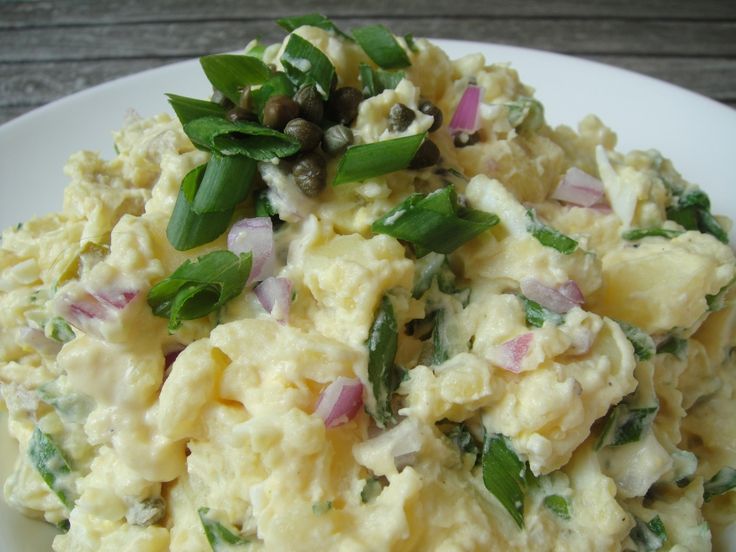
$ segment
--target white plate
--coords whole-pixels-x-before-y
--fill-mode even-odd
[[[618,134],[620,151],[655,148],[671,159],[685,178],[703,187],[710,195],[715,212],[736,219],[736,202],[732,191],[735,184],[733,164],[736,157],[736,111],[707,98],[655,79],[605,65],[561,55],[522,48],[460,41],[436,40],[453,57],[478,52],[484,53],[488,62],[510,62],[519,72],[523,81],[536,88],[536,96],[544,105],[548,123],[574,126],[586,114],[595,113]],[[4,228],[31,217],[60,209],[66,180],[61,169],[69,155],[81,149],[97,150],[107,157],[113,156],[112,131],[120,127],[127,111],[132,109],[146,117],[169,109],[164,96],[165,91],[204,99],[211,90],[195,59],[144,72],[92,88],[42,107],[0,127],[0,227]],[[42,530],[43,524],[27,521],[11,510],[0,499],[0,549],[4,551],[48,550],[51,532]],[[0,436],[0,479],[7,475],[11,446],[4,436]],[[720,548],[736,550],[736,538],[728,538]],[[732,242],[736,234],[732,229]]]

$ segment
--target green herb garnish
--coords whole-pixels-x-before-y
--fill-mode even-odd
[[[683,231],[661,228],[663,227],[651,227],[649,228],[632,229],[622,233],[622,238],[629,241],[635,241],[640,240],[646,237],[663,237],[669,239],[671,239],[683,234]]]
[[[468,241],[498,223],[500,219],[494,214],[460,206],[453,186],[449,186],[428,194],[415,193],[372,224],[372,230],[376,233],[386,234],[411,243],[425,252],[432,251],[445,254],[449,254]]]
[[[477,460],[481,451],[478,444],[472,434],[469,430],[465,423],[454,424],[453,422],[448,430],[443,430],[446,436],[458,449],[461,454],[469,454],[473,456],[474,462]]]
[[[595,450],[608,446],[615,447],[639,441],[644,433],[650,426],[655,417],[659,406],[640,408],[633,408],[623,402],[615,406],[609,413],[600,436],[595,446]]]
[[[352,33],[355,39],[371,60],[384,69],[395,69],[407,67],[412,65],[406,53],[397,41],[394,36],[385,26],[379,24],[377,25],[370,25],[354,29]]]
[[[312,510],[313,514],[318,515],[324,515],[332,509],[333,505],[332,501],[327,500],[323,501],[316,502],[312,504]]]
[[[250,47],[246,49],[243,53],[243,55],[253,57],[262,61],[267,46],[256,39],[250,43]]]
[[[335,72],[334,67],[328,57],[309,42],[298,35],[292,33],[281,57],[281,62],[289,79],[298,87],[308,84],[314,84],[322,97],[328,99]]]
[[[542,104],[536,99],[527,97],[522,97],[517,101],[508,103],[506,106],[508,110],[508,117],[509,123],[520,131],[530,132],[538,130],[544,123],[544,109]]]
[[[707,195],[703,192],[699,190],[696,190],[676,195],[676,202],[666,210],[667,218],[676,222],[688,230],[697,230],[704,233],[710,234],[720,241],[727,244],[729,241],[728,235],[712,214],[710,211],[710,201]]]
[[[67,509],[71,510],[74,505],[73,490],[70,484],[71,472],[70,465],[61,450],[51,437],[35,426],[28,448],[28,455],[32,464],[41,476],[43,480]]]
[[[446,256],[438,253],[431,252],[416,260],[415,265],[415,271],[412,295],[415,299],[419,299],[424,293],[430,289],[433,281],[437,281],[438,289],[443,293],[451,295],[463,291],[456,286],[456,277],[450,266]]]
[[[647,522],[635,517],[636,524],[629,535],[634,542],[638,546],[638,550],[645,552],[653,552],[661,549],[668,539],[664,524],[658,515]]]
[[[405,169],[408,167],[425,138],[427,133],[353,146],[349,147],[339,162],[333,184],[338,185],[351,182],[358,182],[374,177]]]
[[[634,348],[634,353],[638,360],[643,361],[651,359],[654,355],[656,351],[656,346],[651,336],[639,328],[635,326],[622,321],[617,321],[623,332]]]
[[[405,36],[404,34],[404,39],[410,51],[414,53],[419,53],[419,49],[415,42],[415,40],[412,34],[406,34]]]
[[[720,470],[709,480],[704,485],[704,498],[705,502],[709,502],[713,497],[721,495],[736,488],[736,469],[729,467],[725,467]]]
[[[383,487],[378,477],[371,477],[365,480],[365,484],[360,494],[362,503],[366,504],[371,502],[381,494]]]
[[[341,31],[331,20],[320,14],[316,13],[313,13],[304,15],[278,19],[276,21],[278,25],[288,32],[292,32],[302,26],[306,25],[323,29],[350,41],[353,41],[352,37]]]
[[[247,198],[250,191],[253,177],[256,171],[256,162],[251,158],[241,155],[222,156],[214,153],[207,164],[199,186],[191,203],[192,210],[198,214],[228,211]]]
[[[571,520],[570,507],[568,501],[563,497],[559,495],[549,495],[544,498],[543,503],[545,507],[546,507],[563,520]]]
[[[206,507],[199,507],[198,514],[204,530],[207,540],[212,548],[213,552],[224,552],[234,546],[249,545],[250,541],[241,536],[235,528],[215,520],[209,515],[210,509]]]
[[[384,427],[395,420],[391,404],[391,396],[398,387],[401,377],[394,363],[398,341],[398,330],[393,308],[390,298],[385,295],[382,299],[370,330],[367,344],[369,353],[368,364],[368,376],[375,401],[375,409],[371,414],[379,427]]]
[[[664,341],[656,347],[656,354],[661,354],[668,353],[673,355],[680,360],[686,359],[687,354],[688,340],[671,335]]]
[[[517,295],[522,304],[525,312],[525,317],[527,325],[540,328],[543,327],[545,321],[550,320],[553,324],[558,325],[564,323],[564,315],[555,312],[526,297],[522,294]]]
[[[69,342],[76,337],[76,336],[71,326],[61,317],[52,317],[46,324],[44,328],[44,334],[48,337],[58,342],[63,343]]]
[[[438,366],[446,361],[450,358],[450,347],[449,338],[447,334],[447,323],[445,319],[446,314],[444,309],[440,309],[435,312],[434,321],[434,326],[431,334],[433,349],[430,362],[432,366]]]
[[[215,89],[221,92],[237,106],[240,102],[241,94],[247,86],[262,84],[268,80],[271,75],[271,71],[268,66],[254,56],[228,54],[207,55],[200,58],[200,63],[206,76]]]
[[[542,245],[553,248],[564,254],[570,254],[574,252],[578,246],[578,242],[553,228],[542,223],[537,217],[534,209],[527,209],[526,213],[529,220],[527,225],[527,229]]]
[[[154,285],[148,293],[147,301],[154,315],[169,319],[168,330],[173,331],[180,327],[183,320],[189,320],[202,317],[216,310],[233,298],[240,294],[245,285],[251,269],[251,252],[245,253],[238,256],[229,251],[220,250],[198,257],[196,261],[187,260],[174,271],[170,276]]]
[[[216,117],[203,117],[191,121],[184,125],[184,131],[195,146],[201,149],[222,155],[243,155],[259,161],[271,161],[275,158],[287,157],[297,152],[300,146],[298,141],[282,133],[251,122],[238,121],[234,122]]]
[[[374,69],[362,62],[359,67],[359,73],[362,86],[362,91],[365,97],[371,97],[379,94],[387,89],[395,89],[405,76],[404,71],[388,71],[380,69]]]
[[[226,115],[226,110],[220,105],[214,102],[185,97],[173,94],[167,94],[168,100],[183,126],[192,120],[204,117],[219,117],[224,118]]]
[[[710,294],[706,295],[706,300],[708,308],[708,311],[713,312],[721,310],[725,307],[725,296],[729,290],[732,285],[736,282],[736,277],[724,286],[715,294]]]
[[[193,210],[192,205],[200,186],[207,165],[205,164],[197,167],[185,175],[171,216],[168,223],[166,232],[168,240],[175,249],[182,251],[188,250],[216,239],[228,228],[234,210],[233,208],[220,212],[213,212],[198,214]]]
[[[524,528],[524,501],[527,488],[527,478],[528,464],[522,462],[515,453],[508,438],[500,434],[492,434],[486,436],[483,449],[482,464],[483,479],[485,487],[494,495],[515,521],[519,528]]]

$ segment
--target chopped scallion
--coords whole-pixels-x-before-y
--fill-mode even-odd
[[[426,133],[366,144],[358,145],[349,147],[339,162],[333,184],[338,185],[351,182],[357,182],[390,173],[407,168],[426,137]]]
[[[526,475],[529,469],[527,464],[522,462],[515,453],[508,438],[500,434],[486,435],[483,448],[482,465],[483,479],[485,487],[494,495],[515,521],[519,528],[524,528],[524,503],[527,486]]]
[[[206,76],[215,89],[221,92],[236,105],[239,104],[242,91],[246,86],[261,84],[267,81],[271,75],[271,71],[267,65],[255,57],[246,55],[222,54],[204,56],[200,58],[200,63]]]
[[[232,547],[248,545],[250,541],[241,536],[235,528],[215,520],[210,514],[210,509],[206,507],[200,507],[198,510],[198,515],[202,524],[207,540],[210,545],[213,552],[224,552]]]
[[[59,499],[65,507],[71,510],[74,505],[73,490],[71,486],[71,467],[61,450],[51,437],[42,431],[39,427],[35,427],[28,446],[28,455],[32,464],[36,469],[43,480]]]
[[[184,125],[184,131],[196,147],[223,155],[243,155],[261,161],[271,161],[275,158],[282,157],[287,157],[297,152],[300,146],[297,140],[279,132],[254,123],[240,121],[234,122],[215,117],[203,117],[191,121]]]
[[[374,69],[362,62],[359,67],[359,74],[362,85],[362,91],[365,97],[371,97],[379,94],[387,89],[395,89],[405,76],[404,71],[388,71],[380,69]]]
[[[658,406],[639,408],[632,408],[623,401],[613,408],[609,413],[600,436],[595,446],[595,450],[608,446],[615,447],[639,441],[645,431],[649,428],[657,413]]]
[[[240,294],[246,283],[251,268],[252,256],[250,252],[238,256],[227,250],[218,250],[199,257],[196,261],[187,260],[169,276],[152,287],[148,294],[147,301],[154,315],[169,319],[169,330],[173,331],[180,327],[183,320],[188,320],[202,317],[218,309],[231,299]]]
[[[404,39],[410,51],[414,53],[419,53],[419,49],[415,42],[415,40],[412,34],[406,34],[405,36],[404,34]]]
[[[669,336],[666,340],[657,346],[656,351],[657,354],[669,353],[681,360],[685,359],[687,355],[688,341],[689,340],[676,337],[677,336]]]
[[[622,234],[622,238],[629,241],[635,241],[640,240],[646,237],[663,237],[669,239],[675,238],[683,233],[683,231],[662,228],[660,227],[652,227],[648,228],[644,228],[628,230]]]
[[[166,232],[168,240],[175,249],[182,251],[188,250],[211,241],[221,235],[228,228],[233,212],[233,208],[220,212],[211,212],[203,214],[197,214],[192,208],[192,203],[195,198],[207,165],[203,164],[190,171],[183,179],[175,205],[168,223]]]
[[[546,507],[563,520],[569,520],[571,519],[569,503],[565,498],[559,495],[549,495],[544,498],[543,503],[545,507]]]
[[[334,66],[327,56],[309,42],[298,35],[292,33],[281,57],[281,62],[289,79],[298,87],[308,84],[314,84],[321,96],[327,99],[329,96],[335,72]]]
[[[380,25],[370,25],[354,29],[352,32],[355,39],[368,56],[379,66],[385,69],[395,69],[407,67],[412,65],[406,53],[397,41],[392,33],[384,26]]]
[[[173,94],[167,94],[168,99],[178,118],[183,125],[195,119],[203,117],[225,117],[226,111],[223,107],[216,103],[197,99],[180,96]]]
[[[561,325],[564,321],[564,315],[555,312],[550,310],[536,302],[528,298],[522,294],[518,294],[518,297],[522,303],[525,313],[526,323],[530,326],[541,328],[547,320],[551,321],[554,325]]]
[[[634,353],[638,360],[643,361],[648,360],[653,357],[656,352],[656,346],[651,336],[639,328],[637,327],[622,321],[617,321],[622,330],[627,338],[631,343],[634,349]]]
[[[367,344],[369,353],[368,364],[368,377],[375,400],[375,409],[371,414],[379,427],[384,427],[395,420],[391,404],[391,397],[400,382],[400,375],[394,363],[398,341],[398,330],[391,299],[385,295],[382,299],[370,330]]]
[[[193,211],[198,214],[229,211],[248,196],[256,169],[256,162],[252,159],[242,155],[222,156],[214,153],[207,164],[202,179],[191,206]]]
[[[339,29],[331,20],[320,14],[316,13],[306,14],[306,15],[277,19],[277,24],[288,32],[292,32],[302,26],[306,25],[323,29],[350,41],[354,41],[351,37]]]
[[[647,523],[635,516],[635,525],[629,535],[639,548],[637,549],[644,552],[654,552],[662,548],[668,539],[665,527],[660,517],[657,515]]]
[[[578,242],[551,227],[546,225],[539,221],[533,208],[526,211],[529,221],[527,225],[527,229],[543,246],[551,247],[564,254],[570,254],[574,252],[578,246]]]
[[[709,480],[704,485],[704,498],[705,502],[709,502],[713,497],[721,495],[736,488],[736,469],[729,467],[724,467]]]
[[[428,194],[415,193],[372,224],[372,230],[377,233],[386,234],[409,242],[425,250],[446,254],[450,253],[471,239],[498,223],[498,217],[494,214],[460,206],[453,187],[449,186]]]

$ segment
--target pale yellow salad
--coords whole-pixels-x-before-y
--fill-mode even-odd
[[[107,160],[88,150],[71,156],[62,210],[4,231],[0,251],[0,401],[20,450],[3,493],[10,506],[59,527],[54,551],[522,551],[710,551],[712,532],[736,520],[736,451],[734,253],[727,243],[730,221],[711,213],[709,198],[656,151],[617,152],[615,134],[593,115],[572,128],[547,126],[543,106],[512,68],[471,54],[454,60],[427,40],[396,36],[379,24],[341,31],[330,19],[314,14],[279,20],[287,35],[279,45],[250,44],[239,54],[205,56],[200,62],[215,91],[211,98],[168,97],[177,116],[131,117],[115,136],[116,157]]]

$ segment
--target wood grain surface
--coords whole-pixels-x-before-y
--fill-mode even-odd
[[[317,11],[328,15],[344,28],[375,22],[385,23],[395,32],[431,37],[474,40],[535,48],[573,55],[637,71],[685,87],[736,108],[736,0],[598,0],[488,0],[418,1],[374,0],[370,1],[194,0],[45,1],[41,0],[10,1],[0,0],[0,124],[47,102],[112,79],[187,58],[240,48],[254,36],[266,41],[280,40],[284,33],[273,23],[276,17]]]

